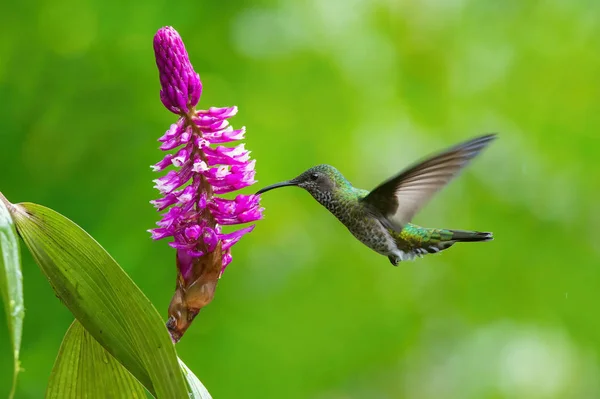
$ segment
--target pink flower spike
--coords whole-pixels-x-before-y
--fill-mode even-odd
[[[178,33],[172,27],[165,27],[158,30],[154,38],[154,48],[161,86],[160,99],[168,110],[178,115],[178,119],[159,139],[161,150],[170,152],[152,167],[155,172],[171,169],[153,182],[161,194],[161,198],[150,201],[162,214],[156,228],[149,230],[154,240],[173,237],[168,245],[176,250],[177,281],[175,294],[169,307],[169,319],[167,326],[175,343],[179,340],[201,308],[207,305],[212,300],[217,282],[225,268],[232,260],[231,248],[246,234],[253,230],[254,225],[247,226],[227,234],[222,233],[221,225],[232,225],[259,220],[263,216],[258,196],[239,195],[233,200],[218,198],[222,194],[229,193],[254,184],[255,164],[243,143],[231,148],[223,144],[244,139],[246,128],[234,129],[228,121],[238,113],[238,107],[211,107],[207,110],[195,109],[202,93],[202,84],[199,76],[193,68],[182,40]]]

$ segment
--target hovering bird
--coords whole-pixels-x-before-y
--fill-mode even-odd
[[[413,165],[383,183],[371,191],[355,188],[335,167],[325,164],[314,166],[293,179],[268,186],[258,191],[257,195],[276,188],[287,186],[297,186],[306,190],[322,205],[341,221],[356,238],[371,249],[388,257],[393,266],[397,266],[400,261],[409,260],[431,253],[435,253],[447,249],[457,242],[489,241],[493,239],[492,233],[488,232],[427,228],[409,223],[413,217],[433,196],[451,180],[476,156],[496,138],[496,134],[489,134],[459,144]]]

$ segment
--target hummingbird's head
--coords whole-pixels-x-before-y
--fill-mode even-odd
[[[312,167],[293,179],[268,186],[258,191],[257,194],[261,194],[267,191],[277,188],[287,186],[297,186],[306,190],[316,199],[320,202],[327,200],[333,192],[340,188],[351,185],[337,169],[330,165],[323,164]]]

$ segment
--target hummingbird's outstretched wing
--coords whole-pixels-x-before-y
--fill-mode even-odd
[[[399,232],[404,225],[410,221],[417,211],[466,166],[470,160],[480,153],[490,142],[496,138],[496,134],[489,134],[464,142],[409,167],[397,175],[378,186],[362,199],[378,216],[383,217],[391,225],[387,226]]]

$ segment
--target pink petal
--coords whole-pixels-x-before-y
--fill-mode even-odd
[[[223,241],[222,248],[223,250],[227,250],[240,240],[244,235],[250,232],[254,229],[255,225],[252,225],[245,228],[232,232],[232,233],[220,235],[220,239]]]
[[[174,156],[171,154],[167,154],[163,159],[154,165],[151,166],[152,170],[155,171],[160,171],[171,165],[171,160]]]

